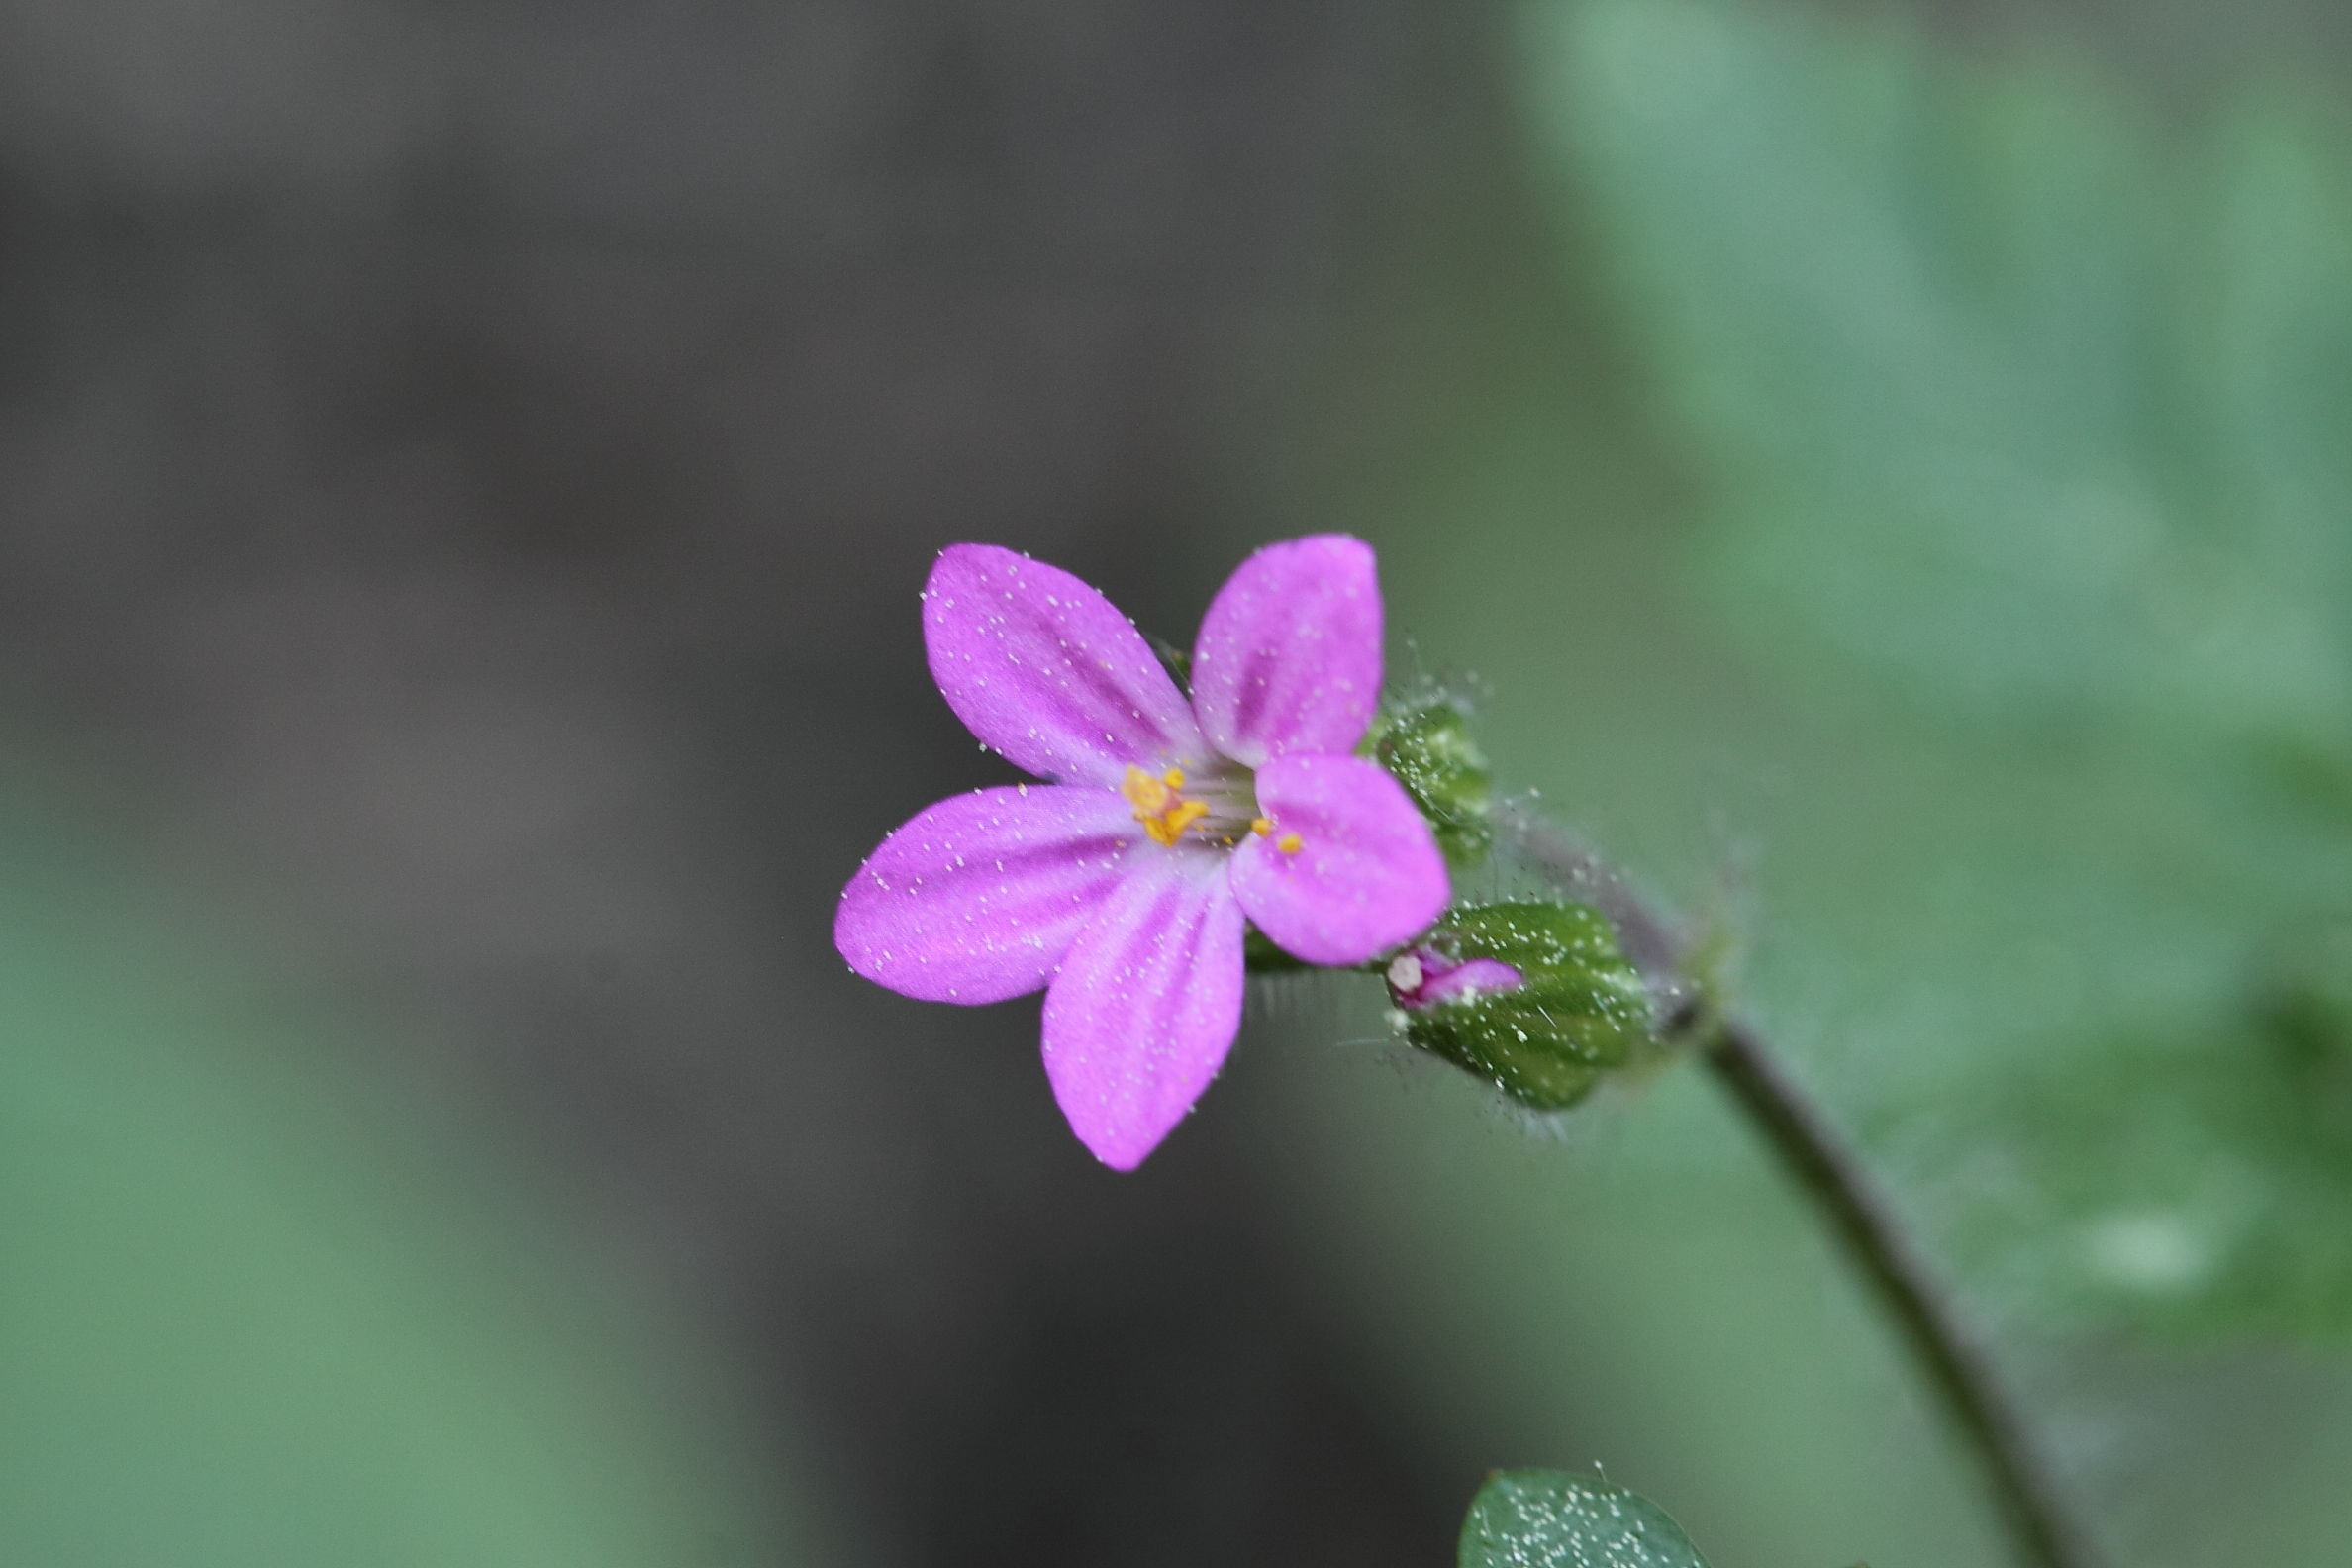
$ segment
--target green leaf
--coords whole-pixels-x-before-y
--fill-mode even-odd
[[[1801,629],[1820,651],[2003,723],[2191,724],[2214,735],[2345,747],[2352,536],[2339,526],[2352,455],[2340,435],[2352,410],[2352,193],[2337,133],[2257,98],[2185,147],[2095,75],[2041,60],[1972,71],[1895,30],[1840,30],[1760,8],[1601,0],[1551,8],[1550,123],[1612,224],[1627,295],[1667,376],[1666,392],[1727,482],[1715,561],[1727,608],[1767,638]]]
[[[2124,1318],[2173,1332],[2263,1327],[2315,1337],[2340,1331],[2352,1266],[2352,1232],[2341,1221],[2352,1208],[2352,1061],[2340,1034],[2314,1039],[2309,1017],[2282,1013],[2274,1029],[2225,1039],[2225,1049],[2194,1033],[2092,1043],[2076,1059],[1984,1080],[1947,1112],[1941,1132],[1924,1135],[1913,1154],[1956,1165],[1998,1148],[2003,1164],[1967,1202],[1937,1194],[1928,1205],[1951,1252],[1975,1277],[2078,1318]],[[2022,1244],[2005,1211],[2019,1206],[2051,1223],[2051,1234]]]
[[[2352,918],[2352,133],[2331,113],[2248,84],[2171,121],[2084,63],[2042,52],[1965,53],[1893,26],[1700,0],[1562,0],[1535,10],[1533,105],[1583,225],[1599,232],[1631,335],[1709,497],[1699,562],[1718,613],[1801,726],[1821,726],[1844,750],[1816,763],[1800,728],[1781,760],[1813,770],[1782,822],[1749,992],[1801,1049],[1826,1031],[1852,1038],[1852,1070],[1822,1074],[1921,1215],[2003,1306],[2085,1323],[2339,1335],[2352,1329],[2352,1249],[2324,1218],[2352,1202],[2352,1141],[2339,1128],[2345,967],[2311,943]]]
[[[1670,1517],[1649,1500],[1600,1479],[1547,1470],[1529,1469],[1492,1474],[1473,1502],[1460,1538],[1459,1568],[1706,1568],[1705,1560]]]

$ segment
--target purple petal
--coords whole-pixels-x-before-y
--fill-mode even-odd
[[[1517,967],[1497,959],[1479,957],[1453,963],[1428,948],[1419,948],[1390,964],[1387,977],[1393,996],[1400,1006],[1417,1012],[1477,993],[1490,994],[1514,991],[1524,985],[1524,976]],[[1406,979],[1416,980],[1412,986],[1401,984]]]
[[[1106,904],[1141,832],[1119,794],[1091,787],[1024,785],[988,789],[935,803],[888,836],[845,887],[835,920],[835,946],[857,973],[902,994],[924,1000],[980,1004],[1024,994],[1043,986],[1084,925]]]
[[[1519,989],[1524,983],[1524,976],[1516,966],[1492,958],[1473,958],[1427,980],[1417,998],[1421,1006],[1433,1006],[1475,993],[1505,993]]]
[[[1270,833],[1246,837],[1231,858],[1230,879],[1244,912],[1270,939],[1299,958],[1325,965],[1359,963],[1422,931],[1441,914],[1450,894],[1447,870],[1426,823],[1398,783],[1372,762],[1348,756],[1297,755],[1272,761],[1255,775],[1259,810],[1273,823]]]
[[[1222,1065],[1238,1027],[1242,1002],[1244,922],[1228,885],[1223,855],[1197,852],[1138,853],[1125,882],[1071,947],[1048,993],[1043,1012],[1043,1059],[1058,1102],[1079,1139],[1106,1164],[1125,1171],[1136,1167],[1189,1111]]]
[[[1207,753],[1184,698],[1134,627],[1102,594],[1065,571],[1000,547],[960,543],[942,551],[924,592],[926,637],[931,671],[951,708],[979,739],[1028,772],[1056,779],[1116,787],[1128,764],[1197,766]]]
[[[1323,535],[1267,546],[1245,561],[1221,590],[1201,625],[1192,670],[1194,706],[1204,733],[1221,752],[1253,767],[1287,752],[1348,752],[1361,739],[1374,714],[1382,681],[1383,614],[1373,551],[1366,543],[1346,536]]]

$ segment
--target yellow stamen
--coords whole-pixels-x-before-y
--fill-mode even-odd
[[[1274,826],[1270,819],[1260,817],[1253,820],[1250,825],[1250,830],[1255,835],[1264,836],[1270,834]]]
[[[1171,792],[1167,784],[1137,766],[1128,765],[1121,791],[1130,803],[1139,822],[1163,812],[1167,807]]]
[[[1182,801],[1169,808],[1165,814],[1142,820],[1147,834],[1164,846],[1172,846],[1188,827],[1209,813],[1207,804],[1197,801]]]
[[[1276,848],[1286,854],[1297,854],[1303,847],[1303,839],[1297,832],[1283,834],[1276,842]]]
[[[1209,807],[1205,802],[1184,799],[1175,792],[1185,779],[1181,769],[1171,768],[1157,778],[1137,766],[1129,765],[1121,791],[1133,807],[1132,815],[1154,841],[1164,846],[1173,846],[1188,828],[1209,814]]]

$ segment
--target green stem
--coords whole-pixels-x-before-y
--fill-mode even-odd
[[[1615,921],[1628,957],[1652,975],[1671,976],[1691,994],[1666,1023],[1666,1033],[1694,1046],[1830,1228],[1846,1257],[1884,1309],[1979,1467],[2021,1562],[2035,1568],[2096,1568],[2100,1558],[2064,1506],[2053,1476],[1976,1336],[1967,1329],[1954,1294],[1907,1231],[1893,1203],[1825,1109],[1805,1090],[1778,1052],[1748,1026],[1713,1013],[1683,970],[1683,944],[1668,925],[1594,856],[1538,817],[1511,811],[1502,823],[1530,866],[1567,895],[1595,904]]]

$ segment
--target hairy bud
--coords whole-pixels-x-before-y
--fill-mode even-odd
[[[1652,1007],[1643,979],[1620,951],[1607,919],[1587,905],[1528,900],[1457,908],[1387,967],[1386,978],[1402,1031],[1411,1043],[1463,1067],[1525,1107],[1545,1111],[1564,1109],[1587,1095],[1606,1072],[1626,1062],[1650,1036]]]
[[[1370,755],[1404,787],[1429,823],[1442,852],[1455,867],[1472,866],[1485,856],[1494,840],[1491,819],[1491,783],[1487,760],[1470,730],[1467,712],[1457,699],[1442,694],[1413,696],[1394,702],[1376,722],[1365,743]]]

